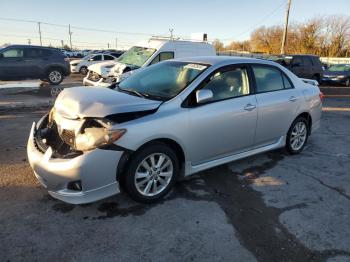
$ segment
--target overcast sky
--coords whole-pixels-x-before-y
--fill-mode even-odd
[[[122,1],[116,0],[106,0],[102,1],[96,0],[83,1],[79,0],[42,1],[36,0],[0,0],[0,18],[8,18],[40,21],[50,23],[100,29],[113,31],[162,35],[169,35],[169,28],[174,28],[174,35],[189,36],[195,32],[207,32],[210,39],[218,38],[222,40],[240,40],[249,38],[250,32],[261,25],[283,24],[287,0],[218,0],[214,1],[204,0],[126,0]],[[290,21],[302,22],[316,16],[335,15],[349,15],[350,5],[350,0],[293,0],[290,15]],[[72,27],[72,44],[81,48],[107,48],[108,42],[112,49],[117,44],[119,48],[126,48],[139,40],[148,37],[144,35],[137,35],[107,32],[99,32],[87,31]],[[30,23],[0,20],[0,45],[7,42],[14,43],[26,43],[30,40],[32,44],[39,44],[37,23]],[[68,26],[62,27],[42,24],[42,34],[44,44],[60,45],[62,39],[66,44],[69,40]]]

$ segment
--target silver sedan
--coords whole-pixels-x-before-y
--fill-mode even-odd
[[[118,193],[122,187],[133,199],[143,202],[153,202],[165,196],[179,178],[219,165],[259,153],[284,147],[291,154],[296,154],[302,151],[310,134],[319,127],[322,108],[322,95],[318,87],[304,82],[285,68],[273,62],[254,59],[225,57],[197,57],[193,58],[166,61],[146,68],[118,84],[114,84],[109,88],[87,87],[77,87],[64,90],[58,97],[52,110],[37,123],[33,124],[27,147],[28,158],[35,175],[52,196],[67,202],[76,204],[92,202]]]

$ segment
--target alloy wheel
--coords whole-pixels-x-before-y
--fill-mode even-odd
[[[55,71],[50,72],[49,77],[50,81],[53,83],[58,83],[60,82],[62,78],[62,74],[58,71],[55,70]]]
[[[135,173],[134,180],[135,186],[138,192],[144,196],[154,196],[160,193],[167,188],[172,178],[174,173],[174,169],[172,161],[170,157],[163,153],[155,153],[150,155],[143,159],[137,168]]]
[[[305,123],[301,121],[299,122],[297,122],[292,130],[290,140],[290,144],[291,148],[295,151],[297,151],[301,149],[305,143],[307,138],[307,127]]]

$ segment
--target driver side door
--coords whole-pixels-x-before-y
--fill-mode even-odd
[[[0,79],[8,80],[12,79],[15,80],[20,79],[26,77],[26,70],[24,58],[24,50],[21,48],[9,48],[2,52],[2,56],[0,59]]]

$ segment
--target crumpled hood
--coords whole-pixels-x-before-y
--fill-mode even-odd
[[[142,111],[156,109],[161,103],[161,101],[150,100],[120,92],[109,88],[89,87],[81,86],[83,87],[76,87],[64,89],[56,99],[54,107],[57,112],[66,117],[71,119],[89,117],[104,117],[112,114],[132,112]]]
[[[109,61],[103,62],[91,65],[88,67],[88,71],[89,70],[97,73],[104,78],[108,78],[107,77],[114,65],[116,65],[118,62],[111,60]],[[106,68],[110,66],[113,66],[109,68]]]

